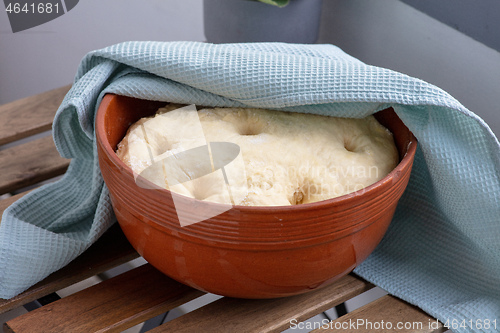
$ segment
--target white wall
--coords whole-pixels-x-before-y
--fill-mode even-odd
[[[500,136],[500,110],[497,99],[500,94],[500,53],[476,41],[397,0],[324,0],[319,42],[336,44],[349,53],[367,63],[393,69],[430,82],[449,92],[471,110],[485,119],[496,133]],[[204,40],[202,14],[202,0],[104,0],[81,0],[73,10],[46,24],[15,34],[11,32],[6,12],[0,10],[0,104],[71,83],[80,59],[89,51],[127,40]]]
[[[385,67],[417,77],[440,87],[455,97],[466,107],[483,118],[490,126],[499,138],[500,136],[500,52],[488,47],[397,0],[348,0],[324,0],[322,23],[319,42],[335,44],[348,53],[369,64]]]

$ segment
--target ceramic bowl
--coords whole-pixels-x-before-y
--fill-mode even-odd
[[[293,206],[263,207],[234,206],[221,214],[192,225],[181,227],[176,213],[180,211],[186,214],[195,213],[201,201],[176,194],[164,189],[147,189],[136,185],[133,173],[115,154],[115,150],[131,124],[142,117],[154,114],[157,108],[166,104],[108,94],[103,98],[96,115],[96,132],[99,162],[104,180],[109,190],[112,203],[118,222],[127,238],[141,256],[160,271],[178,281],[197,289],[220,295],[243,298],[273,298],[303,293],[326,285],[346,275],[367,258],[383,237],[391,221],[398,201],[407,186],[417,145],[417,140],[390,108],[376,114],[377,119],[393,133],[400,157],[400,162],[394,170],[383,179],[362,190],[333,199]],[[177,196],[175,208],[173,202],[173,196]]]

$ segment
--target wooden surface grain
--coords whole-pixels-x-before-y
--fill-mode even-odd
[[[431,317],[421,310],[405,302],[390,295],[386,295],[378,299],[343,316],[312,332],[317,333],[335,332],[352,333],[367,332],[406,333],[434,333],[446,331],[442,324]]]
[[[303,294],[290,297],[259,300],[248,300],[229,298],[223,298],[166,323],[150,331],[151,333],[168,332],[280,332],[290,327],[292,321],[300,322],[343,302],[373,287],[371,284],[353,275],[348,275],[328,286]]]
[[[4,210],[13,203],[28,193],[30,192],[28,191],[22,193],[0,200],[0,216],[2,215]]]
[[[0,145],[15,141],[32,135],[46,131],[51,129],[53,119],[56,112],[64,97],[72,85],[68,85],[53,90],[18,100],[6,104],[0,105]]]
[[[0,299],[0,314],[49,294],[98,274],[134,259],[139,256],[127,240],[116,223],[95,243],[81,255],[69,264],[61,269],[55,272],[26,291],[13,298],[8,300]]]
[[[63,174],[69,165],[69,160],[62,158],[56,149],[51,135],[19,145],[0,151],[0,164],[2,168],[0,175],[0,194],[7,193],[54,177]]]
[[[191,288],[172,280],[149,265],[149,263],[110,279],[20,316],[6,323],[5,327],[7,331],[18,332],[69,332],[73,333],[84,332],[119,332],[176,307],[204,294],[203,292]]]

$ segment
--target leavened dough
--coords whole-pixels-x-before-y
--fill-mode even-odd
[[[156,161],[172,156],[176,157],[181,152],[205,145],[209,142],[232,142],[240,147],[246,181],[241,179],[245,184],[235,184],[231,193],[239,199],[229,203],[250,206],[276,206],[300,204],[328,199],[359,190],[385,177],[398,164],[398,153],[391,133],[372,116],[361,119],[348,119],[290,112],[284,112],[261,109],[234,108],[178,109],[179,105],[171,104],[157,111],[156,116],[142,119],[131,126],[122,142],[118,146],[117,155],[138,175]],[[183,169],[183,177],[191,176],[192,182],[181,181],[169,187],[164,167],[153,174],[154,182],[174,192],[203,200],[228,203],[228,190],[221,175],[196,176]],[[233,180],[238,178],[231,168],[227,168],[226,172]]]

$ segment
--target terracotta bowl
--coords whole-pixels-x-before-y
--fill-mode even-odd
[[[399,165],[385,178],[362,190],[340,197],[319,202],[293,206],[263,207],[234,206],[224,213],[192,225],[181,227],[176,212],[195,213],[201,201],[179,195],[163,189],[146,189],[136,185],[132,171],[115,155],[115,149],[132,123],[142,117],[154,114],[157,108],[166,104],[107,94],[96,112],[96,132],[99,161],[104,180],[108,187],[116,217],[125,235],[136,250],[152,265],[175,280],[204,291],[226,296],[244,298],[269,298],[287,296],[306,292],[326,285],[349,273],[370,255],[381,240],[391,221],[398,201],[407,186],[417,145],[416,139],[391,109],[379,112],[376,116],[380,122],[392,131],[401,159]],[[172,197],[177,195],[175,208]]]

